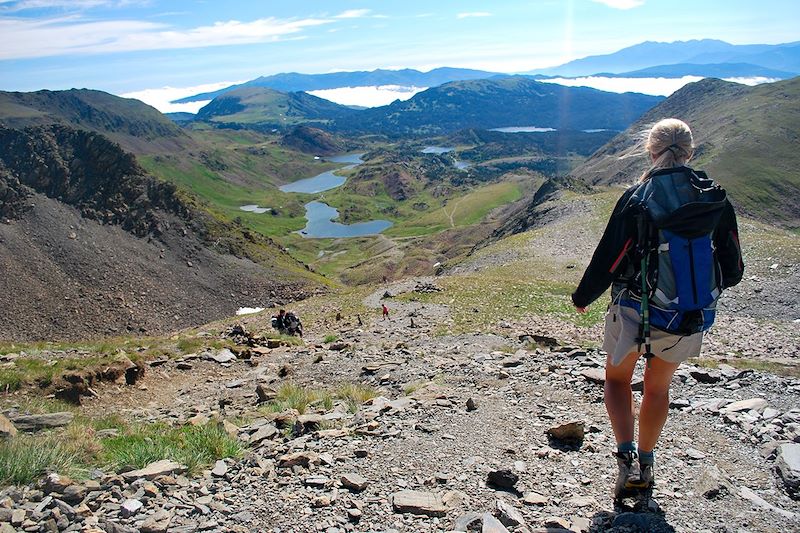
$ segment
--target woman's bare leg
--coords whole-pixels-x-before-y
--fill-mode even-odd
[[[612,366],[610,356],[606,362],[606,378],[604,392],[605,403],[617,444],[634,441],[634,407],[631,388],[631,380],[635,366],[640,354],[633,352],[626,356],[620,365]]]
[[[671,363],[653,356],[646,367],[644,377],[644,395],[639,414],[639,449],[643,451],[652,451],[655,447],[668,415],[669,405],[669,389],[673,375],[680,363]]]

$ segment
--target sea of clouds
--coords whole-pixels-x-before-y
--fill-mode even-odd
[[[685,85],[703,79],[698,76],[686,76],[679,78],[620,78],[592,76],[577,78],[555,78],[541,81],[569,86],[584,86],[615,93],[634,92],[653,95],[668,96]],[[332,89],[307,91],[311,94],[342,105],[372,107],[387,105],[396,100],[406,100],[428,88],[391,85],[378,86],[348,87]],[[119,96],[139,99],[164,113],[173,112],[184,112],[195,113],[210,101],[207,100],[183,104],[173,104],[171,101],[201,93],[218,90],[241,82],[232,81],[178,88],[165,87],[126,93]],[[778,80],[764,77],[750,77],[748,78],[728,78],[727,81],[750,85],[772,82]]]

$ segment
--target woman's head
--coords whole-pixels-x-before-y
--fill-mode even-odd
[[[658,122],[650,129],[645,146],[653,163],[652,168],[641,177],[643,182],[653,169],[669,168],[685,165],[691,159],[694,149],[692,133],[688,125],[679,119],[669,118]]]

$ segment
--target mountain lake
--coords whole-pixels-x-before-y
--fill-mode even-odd
[[[432,146],[428,146],[421,150],[421,153],[428,154],[436,154],[438,155],[454,151],[455,149],[454,147]],[[457,160],[454,163],[455,167],[460,170],[465,170],[471,166],[471,163],[465,161]]]

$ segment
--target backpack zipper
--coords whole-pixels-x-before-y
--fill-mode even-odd
[[[697,284],[695,274],[694,256],[693,251],[692,239],[688,239],[688,251],[690,267],[690,273],[693,292],[694,304],[697,305],[698,301],[698,295]]]

